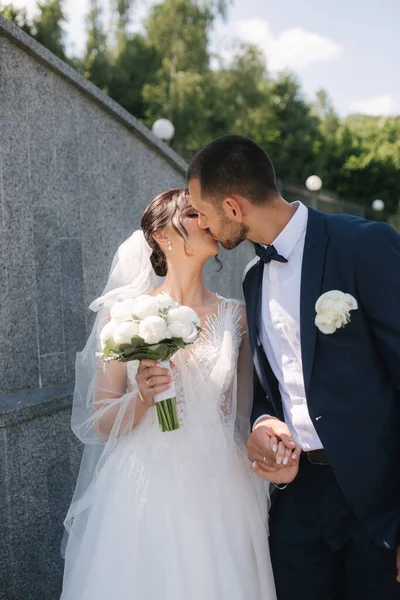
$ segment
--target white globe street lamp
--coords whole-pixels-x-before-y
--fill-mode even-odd
[[[310,192],[311,194],[310,203],[313,208],[317,208],[317,203],[316,192],[318,192],[322,187],[322,181],[320,177],[316,175],[312,175],[307,178],[305,184],[307,188]]]
[[[320,177],[316,175],[312,175],[307,178],[305,184],[308,190],[314,192],[319,191],[322,187],[322,181]]]
[[[381,212],[384,208],[384,202],[380,199],[375,199],[372,203],[372,207],[374,211]]]
[[[164,141],[169,142],[174,135],[175,131],[174,125],[167,119],[162,118],[155,121],[152,127],[153,134]]]

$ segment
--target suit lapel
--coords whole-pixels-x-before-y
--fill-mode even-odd
[[[308,397],[311,376],[314,358],[317,335],[317,328],[315,324],[315,304],[321,292],[326,253],[329,237],[326,231],[326,216],[309,208],[309,213],[302,265],[300,304],[300,327],[302,356],[304,380],[306,395]]]
[[[254,266],[251,279],[245,286],[245,292],[250,343],[254,365],[258,378],[269,400],[273,405],[277,415],[283,418],[282,411],[282,407],[279,401],[280,397],[276,381],[275,387],[274,382],[275,378],[260,342],[260,334],[262,303],[262,285],[264,266],[261,261]]]
[[[259,317],[261,309],[262,280],[263,270],[261,260],[254,267],[254,272],[253,279],[248,288],[249,290],[246,295],[246,301],[248,320],[249,335],[251,347],[254,355],[255,350],[258,346],[259,332]]]

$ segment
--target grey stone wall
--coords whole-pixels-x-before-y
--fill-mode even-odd
[[[0,600],[51,600],[59,598],[62,577],[63,563],[60,554],[60,543],[62,538],[65,513],[72,494],[81,452],[80,444],[69,432],[70,422],[71,384],[63,384],[38,390],[28,390],[1,397],[0,432]]]
[[[59,596],[62,568],[59,549],[62,532],[62,522],[71,497],[80,457],[79,445],[70,432],[70,407],[75,355],[84,345],[90,324],[87,306],[102,291],[115,249],[139,224],[142,210],[158,192],[184,183],[185,162],[135,119],[81,76],[0,16],[0,600],[53,600]],[[241,297],[240,274],[251,252],[244,246],[237,251],[222,254],[224,269],[218,274],[213,263],[207,266],[207,284],[214,290],[231,297]]]
[[[115,249],[138,225],[143,207],[161,190],[184,183],[184,164],[179,159],[166,161],[163,151],[138,135],[75,86],[15,44],[14,40],[0,36],[0,60],[1,226],[2,301],[0,305],[0,388],[3,393],[28,388],[42,387],[70,380],[74,355],[84,344],[86,336],[85,321],[86,307],[102,289]],[[23,347],[24,365],[19,364]]]
[[[184,184],[185,163],[126,112],[56,58],[51,61],[63,71],[45,62],[52,55],[6,21],[0,18],[0,308],[0,389],[3,393],[29,388],[44,387],[71,379],[74,354],[84,345],[86,334],[85,322],[86,308],[100,292],[106,280],[112,257],[118,245],[138,226],[143,209],[156,194],[170,187]],[[224,270],[217,276],[212,265],[207,268],[207,283],[222,294],[240,296],[240,276],[247,254],[243,251],[224,256]],[[24,355],[24,367],[20,365],[21,347]],[[22,48],[20,44],[29,42],[29,47]]]

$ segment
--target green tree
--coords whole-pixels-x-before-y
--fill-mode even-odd
[[[31,35],[33,34],[32,29],[32,25],[28,18],[26,8],[17,8],[10,4],[4,5],[0,4],[0,14],[15,24],[28,34]]]
[[[271,154],[280,177],[302,183],[313,171],[320,175],[326,188],[345,198],[363,203],[367,208],[376,197],[383,199],[389,216],[397,213],[400,197],[400,117],[381,118],[356,115],[342,119],[337,115],[326,90],[319,90],[313,103],[306,102],[298,81],[288,72],[273,78],[269,75],[264,57],[256,47],[249,45],[240,46],[228,65],[221,62],[218,69],[210,66],[210,37],[216,19],[225,16],[230,0],[164,0],[149,9],[143,34],[129,33],[134,0],[110,0],[111,20],[105,25],[99,0],[92,0],[87,18],[87,42],[83,56],[78,59],[66,56],[63,26],[65,19],[62,0],[39,0],[37,16],[29,21],[26,11],[7,4],[0,9],[1,13],[60,57],[77,67],[90,80],[150,127],[156,118],[165,117],[172,119],[176,132],[172,142],[174,149],[187,159],[212,138],[227,133],[239,133],[251,136]]]
[[[268,74],[264,57],[260,50],[254,46],[243,44],[238,50],[229,66],[212,72],[212,93],[208,93],[209,113],[209,126],[208,139],[227,133],[236,133],[251,137],[259,143],[270,153],[271,147],[279,137],[278,123],[272,107],[272,81]]]
[[[67,21],[63,11],[62,0],[44,0],[38,3],[39,15],[33,19],[33,35],[37,41],[63,60],[66,60],[64,34],[62,27],[63,23]]]
[[[339,133],[340,125],[340,120],[326,91],[322,89],[317,92],[315,100],[311,108],[311,112],[318,119],[320,136],[314,147],[315,161],[315,170],[321,177],[324,183],[324,187],[329,187],[337,175],[343,163],[342,153],[339,149],[340,141]],[[344,134],[343,144],[341,146],[341,151],[345,147],[351,151],[352,149],[352,137],[351,133],[348,129]]]
[[[40,43],[63,60],[68,60],[65,51],[65,35],[62,27],[66,19],[63,9],[63,4],[62,0],[44,0],[37,3],[38,14],[31,20],[28,19],[27,13],[25,8],[16,8],[10,3],[0,10],[1,14],[17,25],[27,33],[33,37]]]
[[[320,121],[320,129],[322,134],[326,137],[333,138],[337,133],[340,123],[338,115],[336,113],[331,100],[325,90],[321,89],[316,94],[315,100],[312,106],[312,112]]]
[[[368,206],[376,197],[384,200],[388,213],[396,212],[400,193],[400,182],[398,176],[400,165],[400,117],[385,118],[385,117],[355,116],[348,117],[345,121],[356,141],[355,146],[357,151],[347,155],[342,168],[342,177],[343,193],[352,194]]]
[[[128,27],[131,21],[132,5],[133,4],[132,0],[111,0],[110,11],[111,9],[111,32],[114,38],[113,44],[117,54],[123,48],[128,37]]]
[[[143,120],[145,119],[148,106],[143,97],[143,90],[146,85],[150,85],[156,83],[156,75],[160,68],[161,64],[161,59],[154,47],[141,35],[137,35],[126,37],[123,44],[120,43],[118,51],[110,69],[110,77],[108,83],[108,92],[111,97],[137,118]]]
[[[303,182],[316,168],[316,149],[321,139],[318,118],[312,114],[311,107],[304,99],[298,82],[290,73],[285,73],[278,76],[272,83],[270,91],[271,96],[270,109],[271,128],[280,133],[278,138],[275,134],[269,146],[279,177]]]
[[[111,57],[109,48],[107,42],[107,35],[102,22],[102,9],[98,0],[90,0],[90,11],[86,18],[87,30],[87,38],[85,51],[81,63],[81,70],[85,77],[90,80],[103,91],[107,91],[111,76]]]
[[[168,118],[175,123],[179,117],[178,100],[182,95],[182,87],[185,88],[185,73],[203,74],[208,70],[209,64],[208,43],[213,17],[208,5],[187,0],[165,0],[164,2],[153,7],[145,25],[147,40],[161,58],[161,64],[157,74],[157,83],[145,87],[144,92],[148,104],[147,119],[149,123],[161,116]],[[180,141],[178,131],[175,140]]]

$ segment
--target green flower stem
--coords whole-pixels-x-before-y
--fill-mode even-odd
[[[168,402],[168,400],[166,400],[164,405],[163,408],[165,416],[166,426],[167,424],[167,430],[170,431],[172,430],[172,421],[170,413],[170,408]]]
[[[173,421],[179,428],[179,422],[178,418],[177,411],[176,399],[171,399],[171,405],[172,411]]]
[[[161,431],[168,431],[168,425],[165,413],[165,408],[161,404],[161,402],[156,404],[157,412],[158,416],[159,424]]]
[[[156,403],[156,407],[160,429],[162,431],[172,431],[176,430],[180,428],[177,412],[176,405],[176,398],[171,398],[166,400]]]

